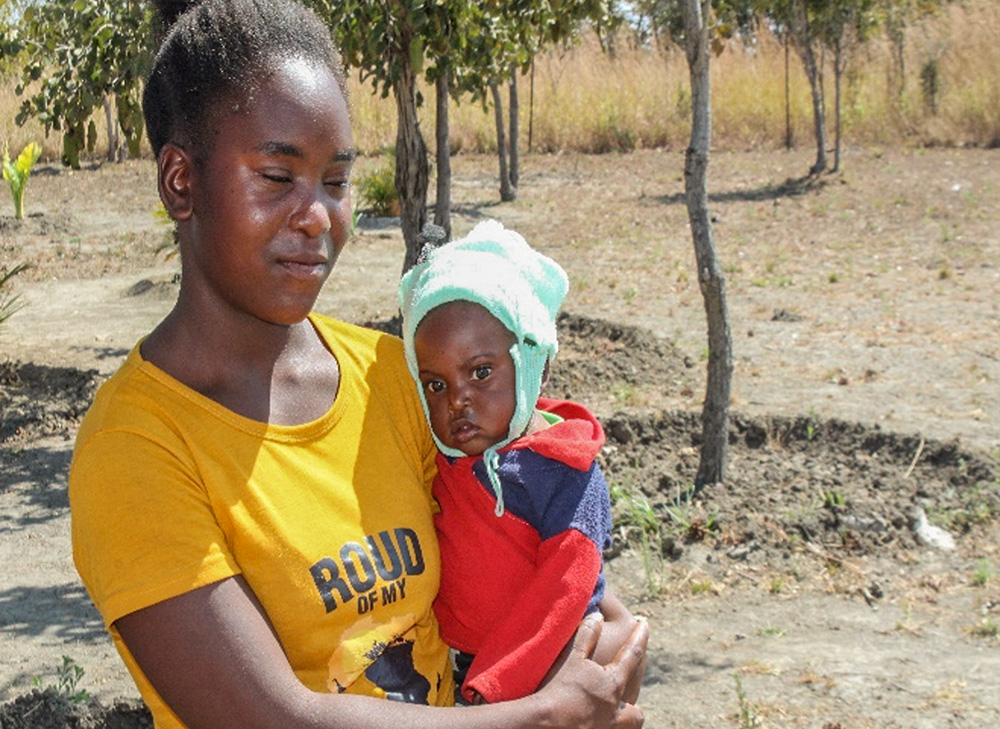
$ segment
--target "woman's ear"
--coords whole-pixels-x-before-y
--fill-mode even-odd
[[[158,159],[158,188],[160,197],[168,214],[174,221],[183,221],[191,218],[192,210],[191,179],[194,166],[194,161],[186,150],[173,143],[166,143],[161,150]]]

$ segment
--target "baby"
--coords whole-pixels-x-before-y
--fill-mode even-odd
[[[594,459],[604,443],[604,431],[591,413],[581,405],[538,396],[557,348],[555,317],[569,287],[566,275],[557,263],[530,248],[521,236],[492,220],[479,225],[466,237],[431,250],[400,282],[404,346],[409,370],[415,379],[439,452],[433,492],[441,511],[435,517],[442,559],[441,589],[434,606],[445,642],[457,650],[456,665],[469,668],[460,689],[467,702],[494,702],[522,697],[535,691],[586,614],[599,609],[605,592],[601,551],[609,544],[611,524],[608,487]],[[607,661],[634,621],[627,610],[614,600],[595,658]],[[625,699],[634,701],[639,689],[635,685]]]

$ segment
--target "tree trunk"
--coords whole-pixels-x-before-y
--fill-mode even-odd
[[[449,98],[449,76],[446,69],[436,81],[436,118],[435,122],[436,150],[436,165],[437,169],[434,223],[445,231],[445,240],[451,240],[451,178],[450,155]]]
[[[790,47],[791,39],[785,33],[783,38],[785,61],[785,145],[787,150],[791,150],[793,141],[791,124],[790,103]]]
[[[835,98],[835,137],[834,160],[831,172],[839,172],[841,168],[842,134],[842,111],[841,107],[842,99],[841,92],[845,53],[842,38],[837,38],[834,45]]]
[[[827,167],[826,152],[826,125],[823,95],[822,67],[817,61],[815,51],[815,43],[810,34],[807,12],[803,2],[799,0],[795,5],[793,12],[792,31],[794,35],[796,48],[802,60],[809,81],[813,105],[815,134],[817,150],[816,161],[810,169],[810,174],[821,174]]]
[[[502,102],[497,82],[490,82],[490,89],[494,105],[497,136],[497,151],[499,163],[500,187],[500,196],[502,201],[509,202],[516,199],[516,192],[511,183],[507,163],[506,138]]]
[[[732,373],[731,337],[727,311],[725,278],[716,256],[708,207],[707,175],[711,137],[711,92],[709,70],[709,33],[707,25],[711,0],[685,0],[686,49],[690,75],[692,110],[691,142],[685,156],[685,195],[697,262],[699,283],[707,316],[709,355],[706,395],[702,415],[703,440],[695,486],[700,489],[706,485],[724,482],[728,444],[728,420]]]
[[[530,76],[529,97],[529,115],[528,138],[527,148],[529,155],[532,151],[533,147],[533,126],[534,104],[535,69],[535,61],[532,57]]]
[[[416,98],[416,77],[407,53],[399,55],[401,66],[399,79],[396,83],[397,126],[395,183],[400,205],[401,226],[406,249],[403,268],[404,273],[417,262],[420,245],[419,236],[425,222],[427,190],[429,183],[428,155],[426,146],[419,128]]]
[[[510,163],[509,170],[511,186],[516,190],[519,183],[519,100],[517,82],[518,70],[513,68],[509,85],[509,127],[510,131],[509,142],[509,155]]]
[[[118,148],[119,146],[117,121],[112,112],[110,96],[105,96],[102,101],[102,105],[105,113],[108,142],[108,149],[106,157],[107,161],[111,162],[122,161],[118,159]]]

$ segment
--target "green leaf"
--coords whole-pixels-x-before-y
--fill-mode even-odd
[[[418,74],[422,71],[424,56],[424,47],[422,38],[418,37],[414,37],[410,43],[409,49],[410,63],[414,73]]]

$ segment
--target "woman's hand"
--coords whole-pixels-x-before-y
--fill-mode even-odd
[[[644,715],[639,707],[622,701],[627,688],[640,678],[645,665],[646,647],[649,635],[648,626],[644,621],[638,621],[614,658],[604,667],[592,660],[603,626],[603,619],[600,613],[593,613],[584,619],[573,640],[562,653],[543,685],[538,697],[546,697],[551,703],[553,725],[561,727],[578,727],[582,729],[636,729],[643,725]]]

